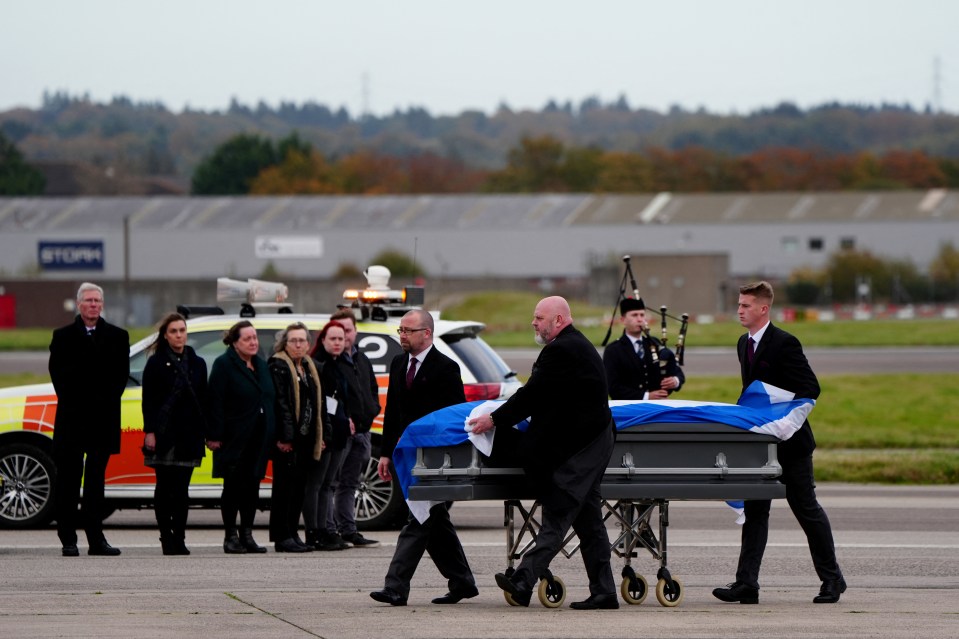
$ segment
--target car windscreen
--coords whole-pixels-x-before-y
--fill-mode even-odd
[[[515,375],[493,349],[479,337],[469,335],[453,334],[442,335],[443,340],[469,368],[478,383],[498,383],[508,380]]]

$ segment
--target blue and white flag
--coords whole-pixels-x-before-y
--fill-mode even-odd
[[[758,381],[752,383],[743,393],[736,404],[684,400],[610,401],[610,407],[618,430],[645,423],[717,423],[775,436],[781,440],[789,439],[804,423],[815,404],[813,399],[794,399],[793,393]],[[477,437],[468,432],[467,420],[479,414],[491,412],[502,405],[503,401],[476,401],[451,406],[434,412],[410,424],[400,439],[394,452],[393,462],[404,497],[408,499],[408,487],[417,480],[412,476],[412,469],[416,461],[416,449],[422,447],[449,447],[458,445],[470,440],[482,453],[489,455],[496,429]],[[431,503],[409,502],[412,511],[419,521],[426,521]],[[514,427],[524,430],[528,424],[524,421]]]

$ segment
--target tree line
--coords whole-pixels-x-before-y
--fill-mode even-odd
[[[541,110],[514,110],[504,103],[493,113],[467,110],[454,115],[434,115],[424,108],[412,107],[383,115],[351,114],[347,109],[314,103],[247,106],[235,100],[224,110],[206,112],[187,108],[176,114],[159,102],[136,102],[122,95],[107,103],[95,103],[88,97],[57,92],[45,94],[40,109],[16,109],[0,113],[0,132],[31,161],[84,163],[137,176],[174,176],[188,184],[201,161],[230,139],[242,133],[279,141],[295,132],[332,163],[364,153],[377,158],[393,158],[400,164],[414,157],[439,158],[478,171],[502,171],[522,139],[553,138],[569,150],[586,149],[629,156],[684,152],[690,160],[700,148],[720,158],[742,158],[773,149],[789,149],[822,157],[853,156],[862,153],[879,158],[892,151],[919,152],[930,158],[959,159],[959,115],[892,104],[874,106],[832,103],[802,110],[789,102],[743,114],[718,114],[675,106],[664,112],[631,106],[623,97],[607,104],[591,96],[578,103],[549,101]],[[703,170],[715,172],[726,167],[709,166]]]
[[[643,153],[605,151],[597,147],[572,147],[551,136],[524,137],[509,153],[505,168],[498,170],[480,170],[430,152],[400,158],[364,150],[332,160],[294,133],[276,143],[256,135],[241,134],[227,141],[199,164],[192,180],[192,192],[197,195],[366,194],[585,192],[589,193],[819,191],[950,188],[959,187],[959,160],[930,157],[921,151],[891,151],[878,155],[867,152],[829,155],[789,148],[764,149],[744,156],[730,156],[697,146],[673,151],[656,147]]]
[[[790,274],[785,290],[789,303],[807,306],[825,306],[833,304],[884,303],[899,305],[951,302],[959,301],[959,251],[952,242],[944,242],[924,274],[909,260],[883,258],[865,250],[843,250],[833,253],[823,268],[799,268]]]

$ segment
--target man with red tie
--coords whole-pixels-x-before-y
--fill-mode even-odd
[[[434,320],[428,311],[416,308],[403,315],[398,331],[404,353],[395,357],[391,363],[378,474],[385,481],[392,481],[391,456],[400,437],[410,423],[436,410],[466,401],[460,370],[456,363],[433,347]],[[428,520],[420,523],[411,513],[398,538],[395,551],[385,579],[384,589],[369,593],[374,600],[396,606],[406,606],[409,595],[411,579],[424,552],[428,552],[440,573],[448,580],[449,593],[431,600],[435,604],[454,604],[478,594],[474,578],[459,539],[449,517],[448,504],[440,503],[431,508]]]
[[[738,307],[739,322],[749,331],[740,337],[737,347],[743,389],[756,380],[793,392],[796,398],[817,398],[820,393],[819,383],[808,362],[798,338],[770,323],[770,310],[773,300],[773,287],[767,282],[762,281],[740,287]],[[778,457],[783,471],[778,481],[785,484],[788,505],[805,533],[815,569],[822,582],[820,593],[813,599],[814,603],[837,603],[847,586],[837,561],[830,521],[816,498],[812,457],[816,442],[807,420],[792,437],[778,445]],[[735,581],[724,588],[715,588],[712,594],[722,601],[758,604],[759,573],[768,535],[770,500],[750,500],[745,502],[745,521],[742,532],[741,551]]]

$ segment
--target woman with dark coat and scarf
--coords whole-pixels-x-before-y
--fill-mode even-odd
[[[213,477],[223,478],[221,513],[225,530],[224,551],[231,554],[266,552],[266,548],[257,544],[251,535],[259,497],[259,485],[264,476],[275,437],[274,430],[274,386],[267,364],[258,354],[259,346],[256,330],[249,321],[243,320],[233,325],[226,333],[223,340],[227,347],[226,352],[214,361],[209,381],[211,406],[210,427],[207,444],[213,452]],[[236,521],[238,512],[240,519],[239,535]]]
[[[206,364],[187,343],[187,325],[184,317],[178,313],[172,313],[163,318],[159,326],[157,339],[150,348],[153,352],[146,364],[143,374],[142,410],[144,422],[144,464],[155,469],[156,479],[154,507],[163,555],[190,555],[185,544],[185,532],[189,503],[189,486],[194,468],[199,466],[205,454],[204,437],[207,428],[208,392]]]
[[[308,353],[311,345],[310,331],[302,322],[295,322],[280,333],[274,349],[275,353],[268,361],[276,392],[276,446],[273,452],[273,476],[270,518],[270,538],[277,552],[307,552],[313,550],[313,546],[303,543],[298,534],[299,522],[304,503],[305,488],[309,470],[321,462],[324,446],[323,438],[330,430],[319,372]]]

